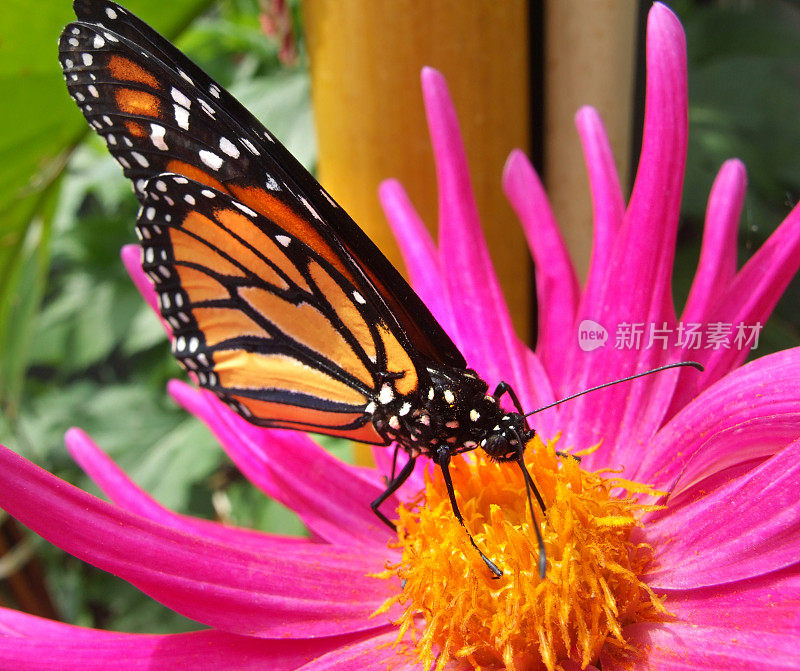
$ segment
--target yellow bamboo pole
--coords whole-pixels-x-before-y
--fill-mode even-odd
[[[581,277],[586,278],[591,250],[591,200],[579,140],[574,127],[574,114],[580,106],[589,104],[597,108],[603,117],[624,190],[627,186],[630,172],[631,131],[636,53],[636,33],[639,3],[634,0],[548,0],[545,4],[545,97],[544,172],[548,194]]]
[[[447,78],[461,124],[479,208],[491,251],[517,327],[524,338],[529,331],[530,266],[522,235],[500,187],[501,170],[510,149],[529,145],[529,115],[527,29],[527,3],[522,0],[499,2],[495,0],[438,0],[432,3],[409,0],[305,0],[303,10],[312,74],[312,93],[318,139],[320,180],[395,264],[401,264],[375,193],[381,180],[391,177],[401,180],[428,226],[434,227],[437,217],[435,174],[419,84],[420,69],[427,64],[441,70]]]

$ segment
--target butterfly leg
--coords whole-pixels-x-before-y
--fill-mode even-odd
[[[398,489],[399,489],[410,476],[414,469],[416,457],[411,457],[397,476],[388,485],[385,491],[370,504],[373,511],[384,523],[392,529],[396,531],[396,525],[390,520],[379,510],[379,506]]]
[[[468,529],[458,507],[450,473],[449,468],[451,457],[447,445],[442,445],[437,450],[435,457],[436,463],[440,466],[445,482],[454,515],[460,524],[465,530],[472,545],[479,554],[481,558],[496,578],[502,577],[503,573],[478,547]]]
[[[394,451],[393,456],[392,463],[391,474],[387,482],[387,484],[395,479],[397,460],[398,454],[401,446],[397,443],[395,443]]]

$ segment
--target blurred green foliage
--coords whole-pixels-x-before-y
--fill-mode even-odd
[[[98,491],[70,460],[63,447],[63,431],[74,424],[85,429],[138,484],[171,509],[207,517],[221,516],[243,526],[300,534],[303,530],[295,516],[262,495],[231,468],[206,430],[172,403],[163,391],[168,378],[182,375],[169,354],[160,325],[133,288],[119,260],[119,247],[134,240],[132,232],[137,206],[125,179],[65,92],[56,56],[56,37],[72,15],[69,1],[41,3],[33,13],[24,0],[8,0],[0,5],[0,84],[4,97],[0,115],[0,442],[92,493]],[[680,14],[688,36],[690,80],[690,147],[675,284],[678,296],[686,294],[698,256],[706,200],[715,172],[726,158],[738,156],[748,164],[750,183],[741,232],[742,260],[761,244],[797,201],[800,187],[800,86],[798,50],[800,15],[796,2],[768,2],[739,5],[683,0],[669,3]],[[130,0],[124,4],[171,39],[232,92],[309,167],[315,160],[308,82],[302,48],[297,66],[280,66],[277,47],[261,31],[258,0]],[[59,615],[66,621],[124,631],[179,631],[198,626],[164,608],[130,586],[36,540]],[[797,344],[800,288],[796,282],[776,312],[759,353]],[[333,441],[328,446],[347,458],[347,446]],[[222,495],[224,506],[211,505]]]

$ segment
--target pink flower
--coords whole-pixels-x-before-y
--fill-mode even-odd
[[[519,151],[510,156],[502,183],[522,222],[536,263],[541,336],[534,353],[515,337],[481,234],[454,111],[442,76],[431,70],[423,71],[423,88],[438,169],[441,221],[437,249],[397,182],[385,182],[380,195],[402,247],[415,287],[474,367],[492,384],[504,379],[514,387],[524,407],[534,409],[570,393],[680,358],[701,360],[707,372],[672,371],[594,393],[535,416],[538,433],[579,449],[601,443],[581,464],[592,469],[625,466],[625,476],[669,492],[662,509],[643,513],[630,539],[652,547],[652,559],[638,578],[659,596],[673,617],[622,623],[622,646],[614,635],[588,660],[578,647],[544,663],[548,668],[659,668],[797,668],[800,639],[800,518],[794,509],[800,477],[800,349],[786,350],[742,366],[748,347],[689,350],[684,346],[579,348],[578,325],[589,319],[616,335],[625,324],[644,323],[674,334],[681,323],[762,324],[800,263],[800,210],[795,209],[742,270],[735,267],[735,233],[745,185],[744,167],[735,159],[723,165],[710,197],[702,255],[687,307],[678,318],[671,299],[671,274],[686,147],[686,82],[684,37],[677,19],[662,5],[654,5],[648,22],[648,78],[644,141],[635,188],[626,208],[600,120],[592,109],[581,109],[576,119],[586,156],[595,208],[594,254],[586,287],[580,287],[538,178]],[[167,606],[211,628],[197,632],[164,636],[123,634],[83,629],[0,608],[0,668],[72,669],[143,668],[189,665],[193,668],[346,669],[422,668],[406,639],[394,648],[401,607],[372,615],[401,590],[400,580],[373,578],[401,556],[367,504],[381,492],[391,451],[376,448],[377,470],[343,465],[302,434],[257,428],[242,420],[212,395],[175,380],[168,390],[185,408],[205,421],[242,472],[260,489],[298,512],[313,538],[280,537],[174,514],[143,493],[77,428],[66,433],[67,448],[112,501],[108,503],[82,492],[7,450],[0,450],[0,505],[40,535],[83,560],[124,578]],[[123,257],[145,298],[155,307],[155,295],[138,264],[138,248],[125,248]],[[399,494],[409,501],[423,488],[422,468]],[[539,668],[531,657],[512,658],[519,668]],[[429,624],[419,616],[412,625],[422,634]]]

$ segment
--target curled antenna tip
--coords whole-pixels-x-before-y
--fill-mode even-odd
[[[686,362],[685,361],[683,365],[690,366],[701,372],[705,370],[704,366],[698,362],[690,361]]]

